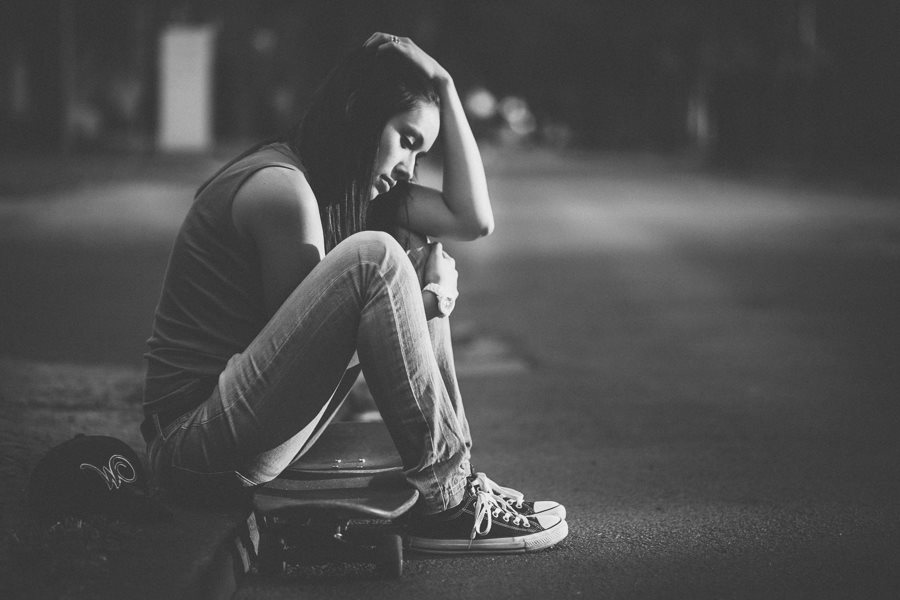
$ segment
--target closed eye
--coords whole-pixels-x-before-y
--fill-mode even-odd
[[[402,127],[400,132],[401,136],[401,146],[405,149],[415,150],[421,147],[424,142],[422,134],[415,128],[407,124],[406,126]]]

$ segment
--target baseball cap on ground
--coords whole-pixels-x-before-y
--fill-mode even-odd
[[[124,442],[114,437],[80,434],[71,439],[50,449],[35,467],[28,485],[28,499],[31,510],[39,516],[56,518],[102,514],[140,519],[151,519],[170,516],[169,512],[150,497],[146,475],[138,454]]]

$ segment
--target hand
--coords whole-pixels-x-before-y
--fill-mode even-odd
[[[365,42],[364,47],[377,52],[398,52],[406,57],[423,71],[427,78],[433,81],[449,80],[449,74],[439,63],[420,48],[409,38],[396,36],[380,32],[376,32]]]
[[[455,260],[443,250],[441,242],[431,243],[431,252],[425,264],[423,280],[425,284],[436,283],[443,288],[450,294],[455,294],[457,291],[458,273],[455,267]]]

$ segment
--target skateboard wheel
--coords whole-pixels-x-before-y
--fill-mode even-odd
[[[286,547],[284,539],[280,536],[274,535],[270,533],[260,533],[258,560],[258,570],[261,575],[280,575],[284,573],[286,569],[286,563],[283,559],[283,553]]]
[[[386,578],[398,578],[402,576],[403,568],[403,561],[402,540],[400,536],[395,534],[386,535],[379,539],[376,548],[376,569],[379,574]]]

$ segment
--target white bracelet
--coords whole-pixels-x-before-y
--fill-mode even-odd
[[[446,317],[450,315],[455,307],[456,298],[458,297],[458,290],[454,290],[451,294],[437,283],[429,283],[423,288],[423,292],[426,291],[433,293],[436,297],[437,301],[437,307],[439,312],[442,317]]]
[[[436,283],[428,283],[422,290],[432,292],[436,296],[449,298],[455,300],[458,298],[459,294],[458,290],[451,291],[443,287]]]

